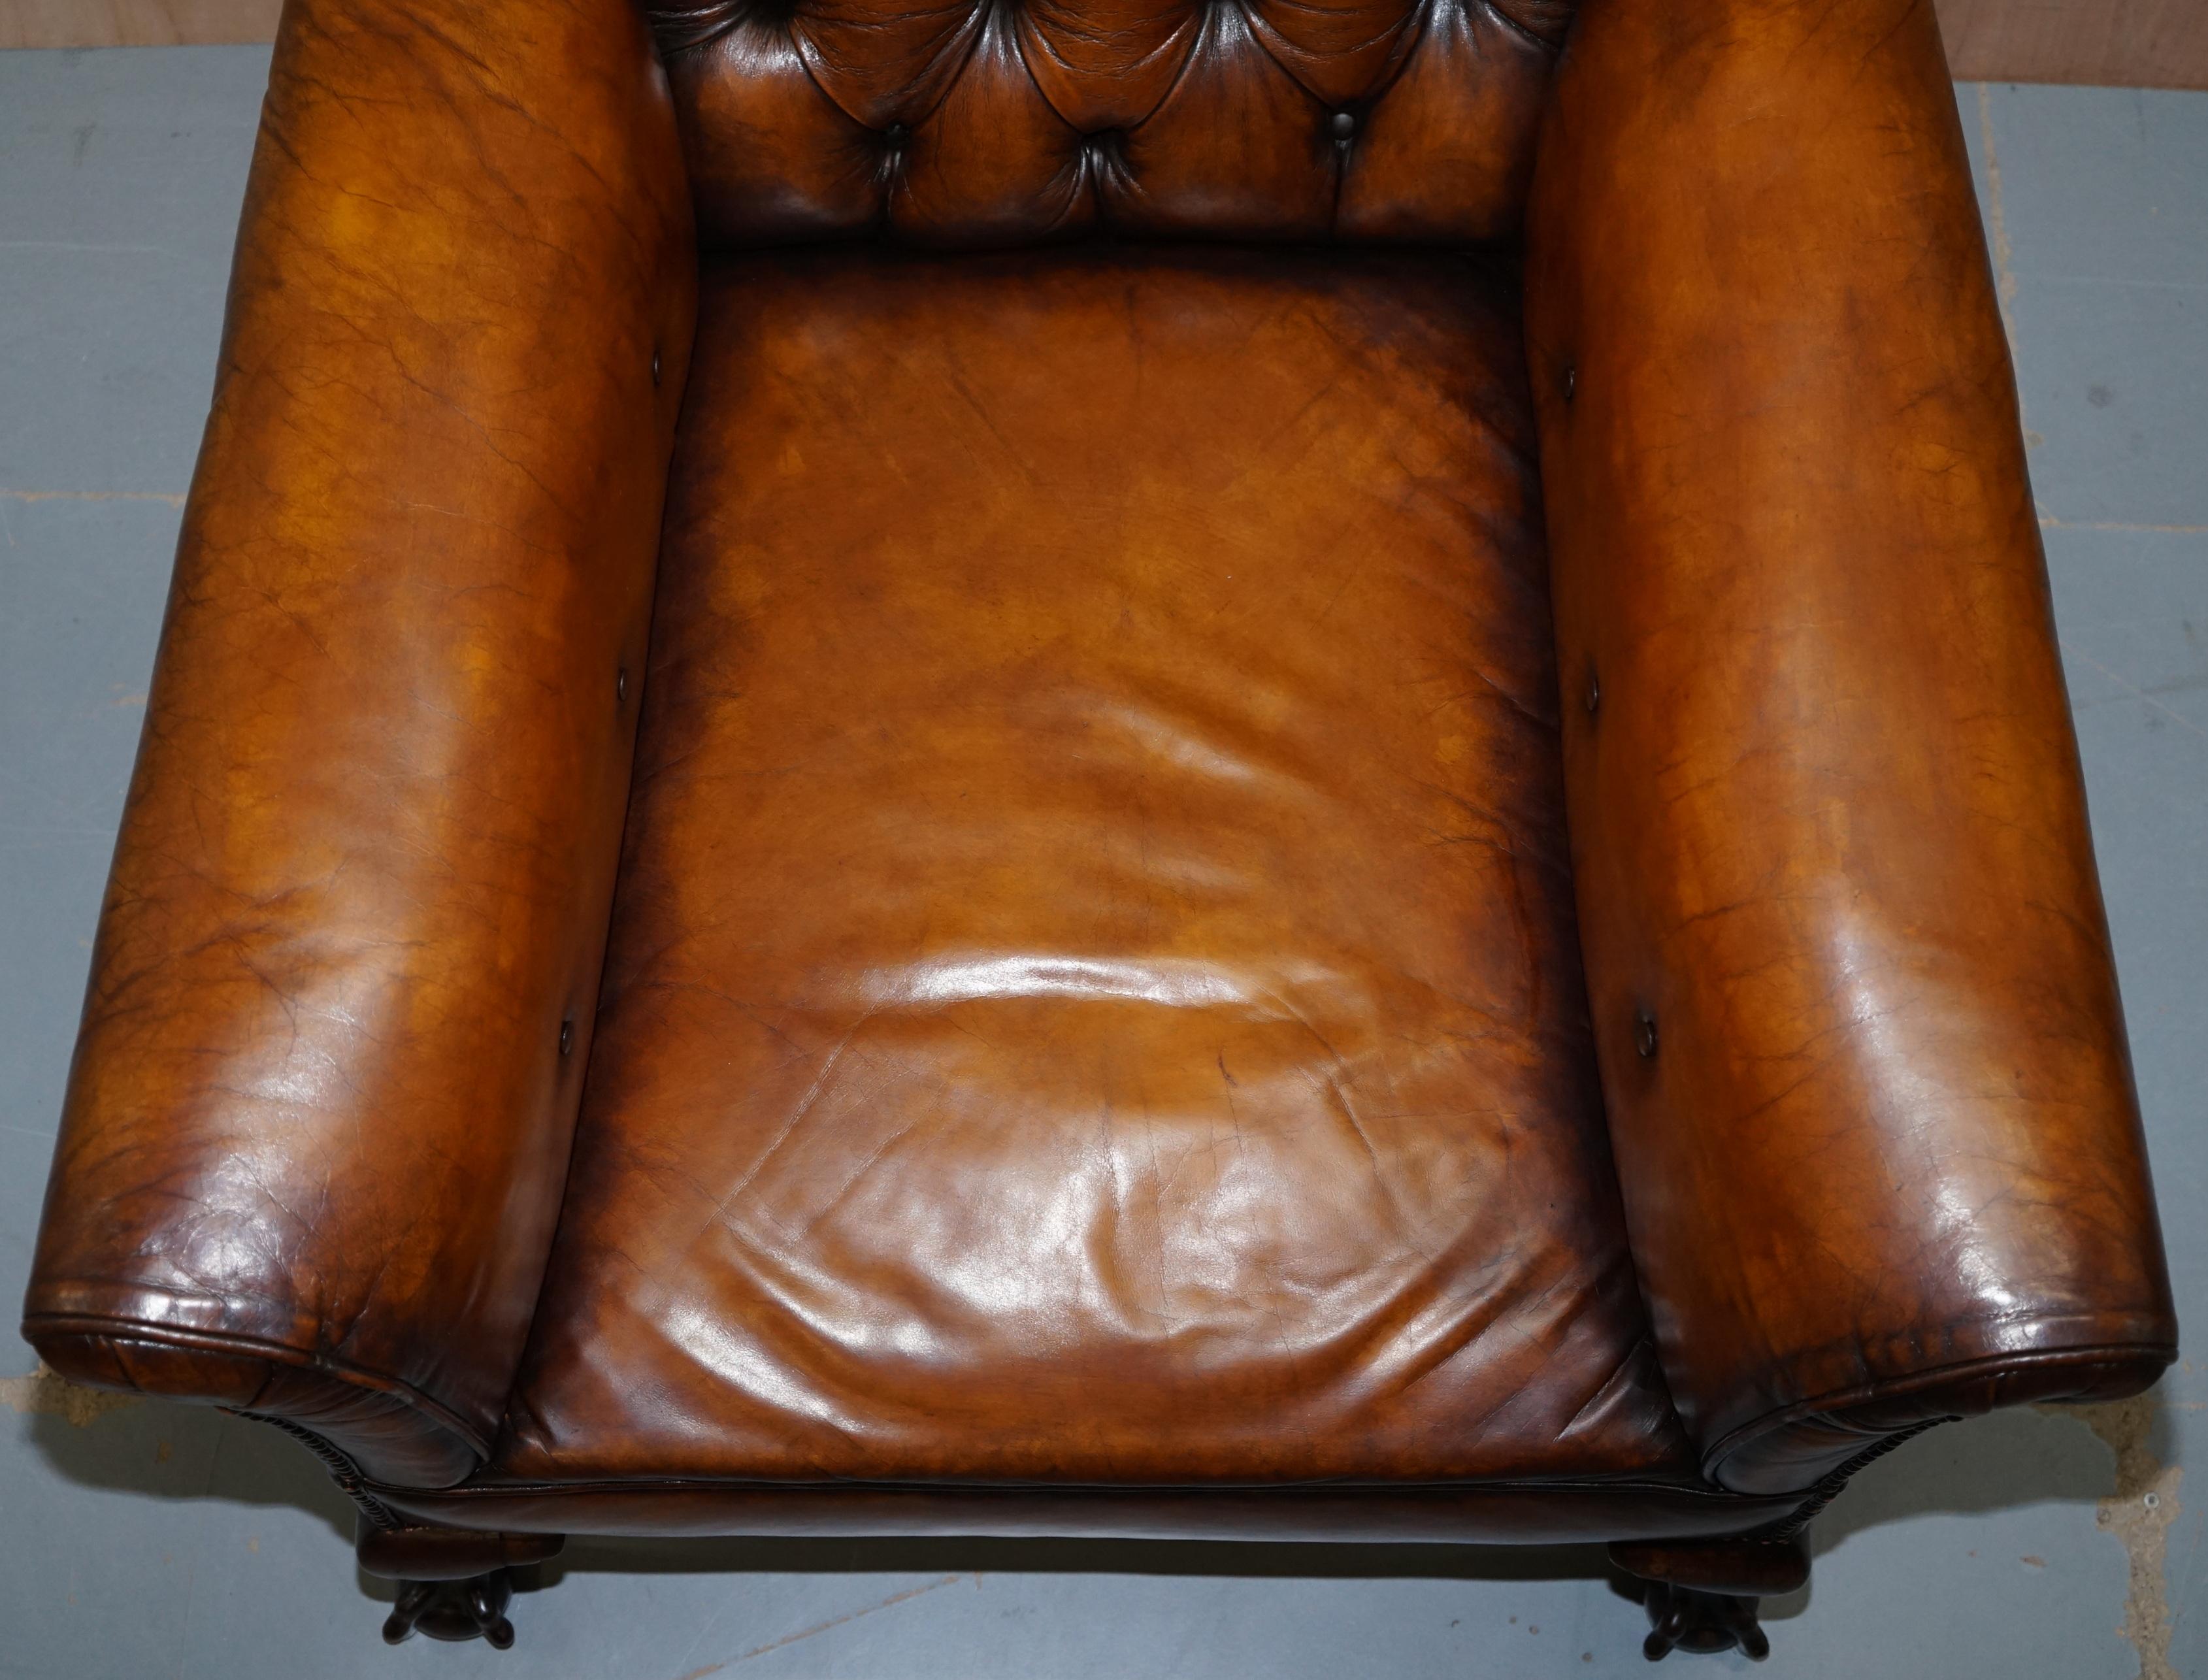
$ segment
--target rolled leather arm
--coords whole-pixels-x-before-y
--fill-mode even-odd
[[[291,0],[284,15],[243,221],[212,416],[189,503],[146,727],[105,906],[23,1329],[50,1365],[73,1379],[238,1406],[306,1427],[383,1480],[428,1487],[458,1481],[483,1456],[518,1363],[559,1211],[623,819],[665,474],[694,308],[694,255],[684,172],[663,75],[630,0]]]
[[[2172,1356],[2175,1329],[1997,301],[1932,8],[1918,0],[1586,0],[1539,146],[1526,285],[1567,715],[1567,786],[1591,1004],[1631,1243],[1674,1396],[1715,1480],[1746,1492],[1804,1487],[1911,1424],[2017,1401],[2122,1395],[2148,1384]]]

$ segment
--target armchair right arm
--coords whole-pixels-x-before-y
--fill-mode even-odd
[[[562,1195],[625,808],[667,464],[687,354],[696,277],[687,185],[663,77],[631,0],[291,0],[283,21],[240,236],[213,413],[189,504],[143,740],[115,860],[23,1325],[45,1359],[72,1379],[249,1408],[309,1431],[381,1480],[439,1487],[468,1474],[498,1425],[532,1314]]]

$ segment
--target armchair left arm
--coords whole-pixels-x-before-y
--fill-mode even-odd
[[[2174,1356],[2175,1331],[2007,353],[1935,16],[1922,0],[1586,0],[1545,128],[1530,213],[1527,309],[1562,664],[1572,692],[1564,754],[1581,937],[1630,1243],[1672,1395],[1712,1480],[1743,1493],[1806,1491],[1926,1422],[2034,1401],[2116,1398],[2145,1388]]]
[[[694,309],[695,254],[685,174],[663,76],[632,0],[291,0],[284,15],[243,214],[212,415],[188,507],[144,735],[113,867],[24,1319],[25,1335],[65,1377],[251,1409],[309,1431],[379,1479],[426,1488],[461,1480],[487,1452],[520,1357],[559,1213],[624,818],[664,483]]]

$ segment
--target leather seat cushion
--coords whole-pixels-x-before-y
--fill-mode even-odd
[[[1651,1352],[1623,1233],[1591,1056],[1561,804],[1555,670],[1517,308],[1506,273],[1461,255],[1089,251],[924,260],[852,252],[742,258],[711,266],[672,487],[623,870],[564,1221],[495,1478],[555,1481],[682,1478],[1164,1485],[1677,1473],[1691,1466]]]

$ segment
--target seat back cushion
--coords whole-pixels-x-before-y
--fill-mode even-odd
[[[712,0],[654,13],[685,140],[702,242],[723,248],[873,235],[934,245],[1016,244],[1084,234],[1464,243],[1509,237],[1521,223],[1539,111],[1573,0]]]
[[[950,259],[860,251],[746,257],[710,266],[671,499],[612,947],[561,1229],[498,1473],[558,1480],[663,1476],[1162,1485],[1641,1473],[1689,1462],[1653,1359],[1625,1244],[1593,1072],[1563,830],[1551,630],[1516,311],[1506,279],[1461,256],[1086,249]]]

